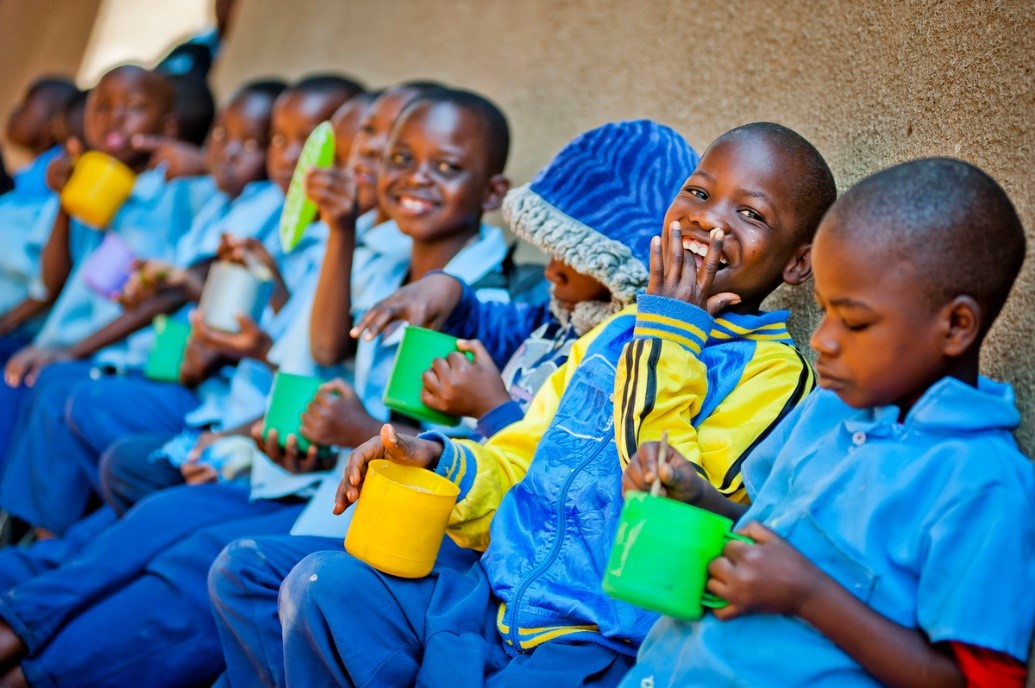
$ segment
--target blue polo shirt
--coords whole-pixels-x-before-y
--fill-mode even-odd
[[[214,181],[208,176],[165,180],[163,167],[141,173],[138,177],[130,197],[116,215],[107,231],[118,234],[139,258],[173,261],[178,240],[189,231],[195,216],[216,191]],[[118,304],[95,293],[87,287],[81,270],[85,259],[102,242],[103,234],[73,219],[70,225],[69,244],[73,259],[73,267],[63,288],[34,342],[36,346],[68,346],[91,334],[116,318],[122,312]]]
[[[44,177],[46,168],[61,149],[56,147],[41,154],[14,175],[15,188],[0,196],[0,234],[4,248],[0,253],[0,313],[6,312],[29,297],[29,288],[39,272],[42,249],[46,242],[57,211],[57,196],[45,186]],[[40,325],[41,321],[20,329],[21,334],[32,334]]]
[[[1035,616],[1035,469],[1019,451],[1010,432],[1020,423],[1011,387],[981,377],[977,389],[947,377],[931,387],[899,424],[897,406],[853,410],[828,390],[812,394],[743,464],[744,483],[753,503],[739,523],[759,521],[770,527],[859,599],[895,623],[924,632],[932,642],[957,641],[1026,659]],[[642,646],[636,665],[621,686],[690,686],[878,686],[876,680],[819,632],[798,618],[760,614],[721,622],[711,615],[691,624],[664,618],[655,625]]]

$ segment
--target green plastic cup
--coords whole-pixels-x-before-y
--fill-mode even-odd
[[[439,412],[429,408],[420,401],[423,387],[422,375],[429,369],[436,358],[443,358],[454,352],[458,352],[457,338],[437,331],[414,326],[406,326],[383,398],[384,403],[388,408],[420,421],[447,426],[455,425],[460,421],[459,417]]]
[[[157,315],[152,322],[155,330],[155,337],[144,368],[144,374],[146,378],[157,381],[178,382],[182,363],[187,346],[190,333],[190,324],[169,317],[165,315]]]
[[[724,600],[706,591],[708,564],[720,555],[726,543],[734,539],[750,543],[751,539],[731,532],[733,523],[730,519],[675,500],[642,492],[630,492],[626,496],[615,541],[602,583],[603,590],[612,596],[644,608],[690,622],[701,618],[705,607],[718,608],[727,605]]]
[[[301,434],[300,430],[302,422],[301,417],[309,403],[314,399],[324,381],[318,378],[287,373],[279,371],[275,375],[263,429],[264,440],[272,428],[278,432],[278,442],[282,447],[286,446],[288,435],[296,434],[299,452],[307,452],[312,443]]]

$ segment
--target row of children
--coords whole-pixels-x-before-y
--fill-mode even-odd
[[[1034,611],[1024,592],[1033,579],[1032,470],[1008,434],[1019,421],[1009,388],[978,376],[978,351],[1020,268],[1025,237],[1011,203],[991,178],[959,160],[909,162],[861,182],[835,203],[834,179],[819,152],[794,131],[764,122],[720,135],[700,159],[676,132],[646,120],[605,125],[573,139],[531,183],[513,190],[502,175],[510,142],[506,119],[479,95],[416,81],[368,95],[348,80],[327,77],[244,86],[221,108],[205,148],[211,177],[169,178],[126,143],[136,135],[157,135],[172,108],[166,83],[154,73],[124,66],[107,74],[86,100],[85,143],[133,164],[140,173],[133,195],[111,225],[144,258],[116,308],[78,284],[76,270],[100,239],[53,204],[41,280],[59,294],[33,347],[11,359],[1,405],[12,424],[5,442],[0,507],[56,538],[0,552],[0,685],[527,685],[537,679],[556,685],[957,685],[984,680],[1021,682]],[[711,566],[709,588],[729,606],[692,624],[664,618],[607,596],[599,587],[625,491],[657,483],[669,497],[729,515],[755,544],[732,542]],[[341,550],[347,516],[374,458],[424,466],[457,483],[460,493],[436,567],[426,579],[406,580],[380,573]],[[397,346],[385,327],[399,319],[449,330],[473,356],[439,359],[423,377],[428,406],[477,419],[477,431],[393,423],[381,399]],[[243,261],[246,253],[278,275],[278,296],[257,322],[242,315],[238,334],[218,332],[188,310],[214,257]],[[338,163],[306,178],[321,219],[290,254],[281,249],[274,230],[303,141],[328,117],[335,123]],[[273,370],[333,377],[303,415],[302,434],[313,448],[259,430]],[[548,302],[511,303],[504,236],[480,218],[499,206],[514,232],[550,255]],[[191,319],[192,333],[179,385],[147,381],[138,374],[150,319],[160,311]],[[787,312],[763,312],[762,302],[778,285],[806,283],[813,267],[823,319],[812,339],[819,381],[786,332]],[[243,464],[251,470],[237,480],[223,468]],[[657,460],[662,435],[673,449]]]

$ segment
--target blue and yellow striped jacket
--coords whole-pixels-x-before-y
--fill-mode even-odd
[[[598,642],[632,654],[657,616],[607,596],[599,587],[621,510],[621,471],[639,442],[657,438],[667,429],[670,444],[691,461],[723,492],[737,499],[743,495],[739,470],[741,458],[813,388],[813,374],[786,332],[786,311],[755,315],[726,315],[714,320],[703,310],[672,299],[641,295],[637,306],[623,310],[575,342],[569,360],[540,389],[523,419],[501,431],[484,445],[441,437],[445,448],[437,470],[460,486],[461,492],[450,521],[450,535],[462,546],[486,550],[481,562],[500,602],[497,624],[505,644],[512,652],[529,651],[552,638]]]

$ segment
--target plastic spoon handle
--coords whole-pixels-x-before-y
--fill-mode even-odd
[[[667,431],[663,431],[661,438],[657,459],[656,477],[651,486],[650,491],[650,496],[659,496],[662,487],[660,479],[660,467],[665,461],[668,449],[668,444]]]

